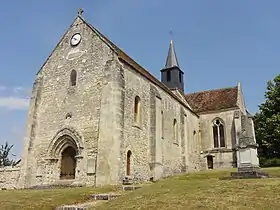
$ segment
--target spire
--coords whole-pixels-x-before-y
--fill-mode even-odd
[[[184,92],[184,72],[180,69],[177,57],[175,52],[174,45],[172,39],[172,32],[170,29],[170,34],[171,36],[169,49],[166,61],[165,66],[162,70],[161,68],[161,80],[163,84],[172,89],[177,89],[182,91],[180,92]]]
[[[172,39],[172,30],[170,30],[170,34],[171,38],[170,43],[168,54],[166,61],[165,68],[178,67],[179,67],[179,65],[175,51],[174,45]]]

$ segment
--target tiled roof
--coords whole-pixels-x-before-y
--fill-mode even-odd
[[[189,94],[186,94],[185,97],[190,106],[194,109],[195,112],[203,112],[214,111],[231,108],[236,107],[237,107],[237,102],[238,88],[237,86],[235,87],[226,88],[222,89],[210,90],[201,92],[197,92]]]

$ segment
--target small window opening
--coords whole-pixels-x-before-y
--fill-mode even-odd
[[[140,97],[138,96],[135,97],[134,106],[134,119],[135,123],[138,123],[139,125],[140,121],[140,107],[141,109],[140,104]]]
[[[175,142],[177,143],[177,121],[175,118],[173,121],[173,137]]]
[[[77,80],[77,73],[74,69],[73,71],[72,69],[70,77],[71,85],[72,86],[76,86]]]
[[[126,168],[126,172],[127,176],[130,176],[131,174],[131,158],[132,152],[129,150],[127,153],[127,159]]]
[[[161,112],[161,119],[162,127],[161,136],[163,140],[164,137],[164,115],[162,110]]]
[[[66,115],[66,119],[70,119],[72,116],[72,114],[71,113],[67,113]]]

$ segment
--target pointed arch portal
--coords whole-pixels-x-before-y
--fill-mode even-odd
[[[75,179],[77,175],[76,172],[77,162],[76,158],[81,156],[82,149],[84,148],[82,137],[72,128],[66,127],[68,128],[64,128],[56,133],[49,146],[48,149],[49,160],[56,160],[58,163],[57,167],[59,168],[59,171],[57,171],[58,178],[61,179]]]

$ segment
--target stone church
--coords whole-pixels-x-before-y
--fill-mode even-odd
[[[171,40],[165,65],[161,70],[161,80],[157,79],[84,19],[80,12],[36,75],[29,107],[27,125],[21,162],[19,166],[0,168],[0,187],[11,188],[24,188],[62,183],[96,186],[121,183],[124,178],[129,177],[138,182],[149,180],[155,180],[175,174],[199,170],[237,167],[236,146],[241,130],[241,115],[250,116],[246,109],[240,83],[232,87],[186,94],[184,88],[184,72],[180,67],[176,55],[174,46]]]

